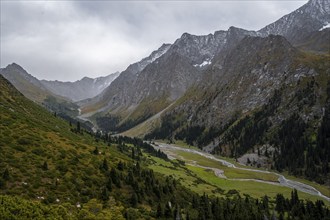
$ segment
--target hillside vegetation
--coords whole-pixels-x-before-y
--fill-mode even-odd
[[[184,219],[262,219],[266,216],[274,215],[283,216],[302,216],[308,219],[320,219],[329,217],[329,212],[322,201],[312,202],[300,201],[296,193],[289,199],[285,200],[281,194],[277,195],[282,203],[269,203],[269,198],[265,196],[259,201],[247,195],[243,198],[238,194],[234,193],[224,198],[209,196],[201,192],[197,193],[193,192],[170,174],[162,175],[147,167],[152,160],[151,155],[161,161],[168,160],[165,154],[155,150],[149,145],[137,139],[105,136],[98,133],[92,135],[83,130],[78,123],[74,125],[60,119],[34,103],[28,100],[20,93],[4,78],[0,77],[0,106],[1,110],[0,119],[0,155],[1,159],[0,168],[1,172],[0,183],[1,200],[0,219],[152,219],[169,219],[179,216]],[[292,210],[308,207],[307,211],[303,214]],[[272,209],[278,209],[275,214],[271,214]]]

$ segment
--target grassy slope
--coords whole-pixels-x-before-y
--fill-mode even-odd
[[[39,106],[28,100],[15,90],[1,79],[0,92],[0,156],[1,158],[0,169],[1,174],[7,167],[11,176],[11,180],[7,185],[6,190],[2,193],[11,194],[21,194],[29,198],[35,198],[38,196],[46,196],[51,194],[62,200],[68,200],[68,192],[72,192],[69,196],[71,200],[80,201],[85,198],[74,193],[79,187],[86,187],[86,185],[91,185],[90,190],[100,191],[98,187],[104,181],[98,168],[103,158],[109,158],[109,166],[113,166],[119,160],[129,161],[128,157],[118,152],[114,146],[109,147],[102,143],[97,143],[93,138],[88,135],[77,134],[70,131],[71,128],[68,123],[55,117]],[[93,155],[91,152],[98,146],[103,155]],[[46,160],[48,166],[48,170],[43,170],[42,166]],[[55,182],[61,183],[54,189]],[[100,182],[97,184],[90,184],[95,182]]]
[[[20,88],[22,93],[26,95],[29,99],[33,100],[39,103],[41,103],[47,96],[52,95],[49,91],[44,91],[39,88],[25,79],[19,75],[15,75],[13,73],[11,77],[14,77],[15,79],[17,89],[18,88]]]

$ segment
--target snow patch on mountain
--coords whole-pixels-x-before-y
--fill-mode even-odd
[[[135,71],[137,75],[140,71],[141,71],[148,65],[152,63],[157,59],[163,55],[167,52],[171,45],[172,44],[163,44],[159,49],[152,52],[151,55],[141,60],[140,62],[136,63],[136,64],[138,67],[139,68]]]
[[[209,59],[204,60],[201,64],[196,64],[193,66],[197,67],[201,67],[200,68],[211,64],[211,60]]]
[[[318,30],[321,31],[327,28],[330,28],[330,23],[326,23],[323,27]]]

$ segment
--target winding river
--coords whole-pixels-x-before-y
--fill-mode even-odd
[[[287,179],[282,175],[275,172],[255,169],[238,167],[234,164],[223,159],[216,158],[216,157],[208,153],[203,152],[193,149],[183,148],[175,146],[169,144],[161,143],[157,142],[157,143],[153,145],[156,149],[160,149],[165,153],[169,154],[169,152],[172,152],[169,157],[171,159],[175,158],[173,151],[180,150],[178,151],[183,151],[196,154],[221,163],[225,166],[236,169],[245,170],[255,172],[273,174],[278,176],[278,182],[274,182],[262,180],[252,179],[230,179],[228,180],[243,181],[253,181],[260,182],[268,184],[286,186],[284,187],[294,188],[299,191],[301,191],[309,194],[314,195],[321,197],[330,202],[330,198],[324,195],[319,191],[313,187],[309,185],[296,181]],[[208,167],[197,165],[195,162],[189,165],[191,165],[209,169],[213,170],[216,176],[220,178],[226,178],[221,170],[212,167]]]

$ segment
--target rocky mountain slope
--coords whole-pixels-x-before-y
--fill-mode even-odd
[[[247,36],[226,49],[219,52],[212,60],[209,66],[202,72],[201,77],[192,87],[167,110],[162,114],[160,126],[145,137],[158,139],[183,140],[189,144],[201,147],[208,151],[225,156],[239,157],[248,152],[257,154],[257,149],[270,160],[265,166],[279,170],[287,170],[295,175],[300,175],[319,182],[329,184],[329,164],[330,158],[328,136],[325,132],[328,128],[329,96],[330,74],[328,47],[329,30],[320,28],[324,23],[313,29],[308,29],[304,35],[300,35],[299,39],[294,37],[293,33],[299,35],[299,30],[288,25],[287,32],[279,33],[287,36],[291,43],[283,36],[276,36],[272,35],[265,37],[262,30],[259,37]],[[311,1],[301,8],[312,17],[317,12],[325,12],[321,18],[328,19],[328,6],[327,1],[323,2]],[[304,26],[304,20],[307,28],[310,21],[305,17],[296,16],[299,9],[289,15],[287,20],[291,20],[290,24],[297,22]],[[292,162],[292,156],[298,159]],[[281,19],[272,26],[277,26]]]
[[[113,80],[119,76],[119,72],[118,72],[102,77],[98,77],[94,79],[87,77],[85,77],[80,80],[73,82],[50,81],[45,80],[41,80],[41,82],[47,89],[55,94],[65,97],[75,102],[78,101],[89,98],[91,98],[99,94],[112,83]]]
[[[328,134],[320,128],[327,127],[327,115],[329,111],[329,96],[330,75],[329,54],[317,55],[299,51],[290,44],[284,37],[272,35],[266,38],[247,37],[220,59],[215,59],[205,73],[200,83],[194,86],[168,110],[163,114],[161,126],[145,137],[147,138],[176,139],[183,140],[190,144],[202,147],[206,150],[222,155],[238,157],[247,152],[254,152],[257,148],[268,149],[272,158],[268,168],[287,169],[296,175],[305,175],[309,178],[324,183],[328,180],[329,152]],[[298,158],[299,162],[293,162],[290,158],[294,155]],[[300,143],[292,143],[290,137]],[[318,166],[314,164],[320,164],[317,170],[311,171]],[[305,159],[305,151],[309,151]]]
[[[136,70],[131,73],[131,66],[118,77],[109,88],[99,96],[84,103],[83,112],[91,114],[98,113],[94,115],[94,119],[99,118],[96,122],[101,122],[99,127],[105,131],[114,130],[121,131],[132,127],[156,114],[164,109],[183,95],[191,85],[196,84],[201,80],[208,71],[207,69],[214,60],[222,60],[227,52],[232,50],[246,36],[265,37],[271,34],[276,34],[284,36],[294,45],[305,45],[305,49],[310,46],[307,45],[306,39],[311,39],[310,35],[314,32],[324,27],[330,19],[329,16],[329,1],[324,1],[312,0],[300,8],[286,16],[258,31],[249,31],[231,26],[227,31],[217,31],[213,34],[201,36],[197,36],[185,33],[171,45],[166,46],[166,50],[161,50],[164,46],[154,52],[163,51],[158,59],[144,58],[152,61],[142,66],[143,68]],[[180,66],[180,69],[172,69],[176,66]]]
[[[109,105],[108,103],[112,100],[113,105],[112,108],[116,108],[121,105],[125,103],[125,100],[128,96],[128,89],[133,85],[137,78],[140,71],[144,69],[147,65],[153,62],[167,51],[170,45],[164,44],[157,51],[153,51],[151,55],[145,58],[140,61],[130,65],[125,71],[121,72],[119,76],[115,79],[111,86],[106,88],[103,92],[94,98],[80,103],[85,107],[84,112],[92,112],[96,109],[97,110],[105,108]]]
[[[309,33],[320,30],[323,27],[330,23],[330,0],[310,0],[309,2],[293,12],[289,14],[284,16],[275,22],[259,30],[260,33],[264,35],[274,34],[275,35],[281,35],[287,38],[290,42],[294,43],[307,36]]]
[[[193,123],[201,123],[211,126],[220,121],[225,123],[238,112],[248,112],[258,107],[266,102],[270,97],[274,90],[278,89],[281,84],[287,79],[290,66],[294,57],[298,52],[282,37],[272,35],[266,38],[254,37],[245,37],[235,48],[228,52],[226,56],[215,59],[209,68],[205,73],[200,83],[193,88],[181,99],[188,103],[178,105],[184,108],[183,112],[191,119]],[[208,108],[207,112],[200,112],[204,107]],[[196,121],[197,117],[201,120]],[[190,112],[195,110],[195,113]]]
[[[166,108],[169,105],[182,96],[191,85],[199,80],[203,72],[211,62],[215,55],[230,48],[246,36],[259,36],[257,32],[232,27],[227,31],[220,31],[213,34],[202,36],[197,36],[186,33],[176,40],[173,45],[164,45],[148,57],[142,60],[151,60],[145,65],[139,65],[140,69],[132,71],[132,66],[138,66],[139,62],[130,66],[114,81],[110,87],[97,97],[83,104],[83,112],[86,113],[100,112],[95,117],[100,117],[96,121],[101,123],[97,124],[104,130],[124,130],[134,126]],[[160,54],[156,60],[152,58],[154,53]],[[106,125],[111,123],[111,129]]]

